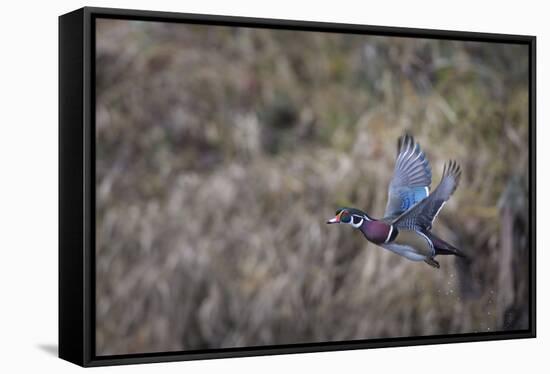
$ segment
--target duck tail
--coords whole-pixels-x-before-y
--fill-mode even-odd
[[[463,258],[467,259],[469,258],[464,252],[443,240],[433,234],[432,232],[426,233],[432,241],[434,245],[436,255],[454,255]]]
[[[449,246],[445,248],[437,247],[435,248],[436,252],[436,255],[455,255],[455,256],[467,259],[469,257],[457,248],[450,245]]]

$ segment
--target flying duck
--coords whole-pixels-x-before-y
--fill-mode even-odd
[[[439,263],[433,258],[437,255],[455,255],[461,257],[467,257],[459,249],[441,239],[431,232],[433,223],[439,213],[459,184],[461,173],[459,165],[454,161],[448,161],[445,165],[440,183],[430,195],[430,188],[432,176],[429,163],[424,153],[411,135],[407,134],[398,139],[397,154],[394,172],[388,191],[388,201],[383,219],[375,219],[359,209],[351,208],[339,208],[334,218],[328,220],[327,224],[343,223],[348,224],[361,231],[367,240],[406,258],[413,261],[423,261],[433,267],[440,268]]]

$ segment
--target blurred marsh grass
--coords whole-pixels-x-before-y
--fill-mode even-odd
[[[526,328],[528,321],[527,219],[528,107],[527,47],[513,45],[190,25],[131,21],[97,20],[96,184],[97,351],[100,355],[457,333],[497,331]],[[434,230],[475,258],[469,265],[450,257],[441,258],[442,268],[438,270],[400,258],[373,245],[347,227],[326,227],[325,222],[339,205],[356,206],[379,218],[383,212],[394,161],[396,140],[405,130],[415,135],[432,163],[435,187],[446,159],[457,159],[463,167],[462,183],[439,217]]]

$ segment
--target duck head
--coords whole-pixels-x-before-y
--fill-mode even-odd
[[[395,239],[396,235],[398,234],[398,230],[394,226],[383,221],[377,220],[372,218],[362,211],[354,208],[341,208],[336,211],[335,217],[327,221],[327,224],[339,223],[348,224],[362,232],[365,237],[370,241],[376,244],[384,244]]]
[[[335,217],[330,219],[325,223],[330,224],[340,223],[345,224],[349,224],[355,228],[360,228],[364,221],[372,221],[372,219],[365,213],[357,209],[351,208],[340,208],[336,210]]]

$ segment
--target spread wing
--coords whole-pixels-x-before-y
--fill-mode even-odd
[[[388,200],[384,216],[386,218],[394,218],[406,211],[419,202],[428,197],[432,177],[430,165],[424,153],[421,149],[418,143],[416,143],[411,135],[406,134],[398,139],[397,151],[398,149],[393,178],[390,183],[388,191]]]
[[[435,219],[442,208],[456,189],[459,183],[461,174],[461,170],[458,164],[454,161],[449,161],[444,168],[443,175],[441,181],[432,194],[407,211],[397,218],[393,223],[398,228],[402,228],[410,230],[430,230]]]

